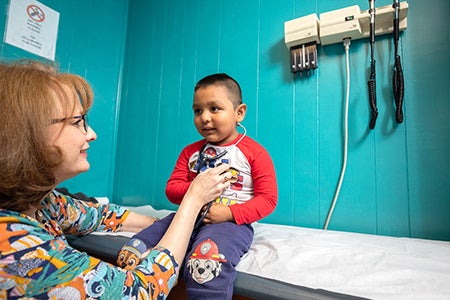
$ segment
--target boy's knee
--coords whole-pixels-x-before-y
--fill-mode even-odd
[[[222,264],[228,262],[226,258],[220,251],[216,243],[212,239],[208,239],[203,241],[196,247],[192,253],[188,258],[186,264],[186,271],[185,275],[190,276],[193,280],[199,284],[203,284],[207,282],[211,281],[216,278],[221,274],[222,270]]]

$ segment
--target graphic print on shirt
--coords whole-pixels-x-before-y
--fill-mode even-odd
[[[196,160],[191,162],[190,167],[192,171],[197,172],[202,172],[210,168],[213,168],[217,166],[222,163],[229,164],[229,160],[223,157],[226,153],[226,151],[219,153],[217,151],[214,147],[207,147],[201,154],[197,152],[197,156]]]
[[[206,239],[208,240],[203,241],[197,246],[192,254],[189,258],[187,265],[189,272],[192,276],[193,280],[200,284],[208,282],[219,276],[222,270],[222,263],[227,261],[223,254],[219,253],[218,247],[216,243],[210,239]]]
[[[232,176],[229,180],[231,184],[230,187],[232,190],[237,191],[241,191],[243,186],[243,176],[241,175],[240,174],[239,170],[238,170],[234,168],[231,168],[227,171],[229,172],[233,175]]]
[[[230,156],[229,150],[217,150],[213,147],[209,146],[201,153],[198,152],[193,155],[190,160],[189,165],[191,172],[197,173],[197,169],[201,172],[205,171],[206,169],[213,168],[223,163],[228,164],[232,163]],[[231,166],[228,172],[230,172],[232,176],[229,180],[230,182],[230,187],[219,197],[214,201],[225,205],[232,205],[238,203],[238,194],[243,188],[244,176],[241,175],[239,170]]]

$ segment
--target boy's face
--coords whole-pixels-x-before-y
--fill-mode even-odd
[[[194,95],[193,109],[194,113],[194,123],[198,132],[209,142],[215,145],[225,145],[231,143],[238,135],[236,124],[244,119],[246,110],[246,105],[242,104],[234,110],[233,103],[229,100],[226,88],[219,85],[213,85],[198,89]]]

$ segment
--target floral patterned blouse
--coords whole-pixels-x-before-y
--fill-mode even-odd
[[[173,256],[166,248],[152,248],[150,253],[135,269],[128,271],[90,256],[71,247],[67,242],[65,235],[84,235],[93,231],[114,232],[120,228],[130,211],[114,204],[102,205],[80,201],[54,191],[42,203],[43,208],[39,211],[42,218],[41,222],[22,214],[12,211],[0,209],[0,299],[123,299],[165,299],[177,280],[176,271],[178,267]]]

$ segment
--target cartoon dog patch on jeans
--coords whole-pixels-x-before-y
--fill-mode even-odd
[[[218,277],[222,269],[222,263],[227,261],[224,256],[225,255],[219,253],[218,247],[216,243],[210,239],[202,242],[197,246],[195,250],[189,258],[187,266],[192,277],[197,283],[202,284],[206,282],[210,281],[216,277]]]

